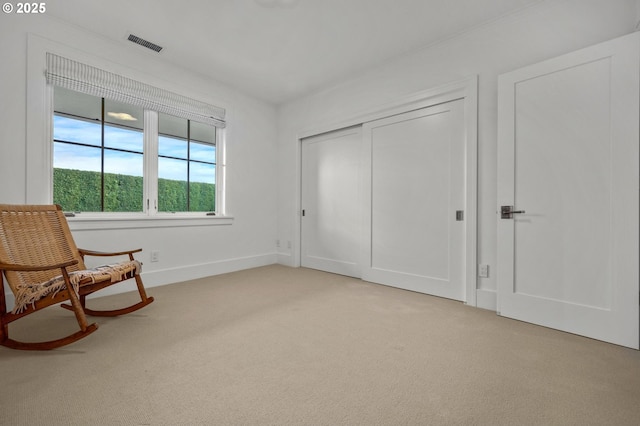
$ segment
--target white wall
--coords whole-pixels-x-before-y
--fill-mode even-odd
[[[278,259],[283,264],[296,265],[299,246],[299,151],[298,136],[312,129],[330,130],[332,125],[418,92],[430,89],[474,75],[479,77],[478,134],[478,262],[489,264],[491,273],[495,271],[496,259],[496,190],[497,78],[499,74],[552,57],[633,32],[638,14],[636,0],[547,0],[523,11],[503,18],[453,38],[401,57],[368,71],[332,88],[286,104],[279,108],[278,238],[283,242],[292,241],[292,249],[287,249],[287,244],[281,244]],[[478,279],[478,304],[483,307],[495,309],[496,274],[491,274],[489,278]]]
[[[148,287],[255,266],[274,263],[277,220],[276,189],[276,112],[274,107],[216,82],[207,76],[207,70],[196,74],[164,62],[161,56],[125,41],[111,41],[44,15],[1,15],[0,24],[0,203],[26,203],[26,167],[27,109],[27,39],[30,32],[50,41],[106,60],[132,72],[138,77],[164,83],[167,89],[227,108],[227,210],[234,218],[232,225],[108,230],[92,230],[74,231],[77,244],[82,247],[106,250],[142,247],[144,251],[140,258],[144,263],[143,276]],[[160,250],[160,262],[150,262],[150,250]],[[120,291],[124,288],[115,288],[108,291]]]

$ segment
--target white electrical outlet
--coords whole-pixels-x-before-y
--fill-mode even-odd
[[[159,260],[160,252],[156,250],[155,251],[151,251],[151,262],[158,262]]]
[[[485,264],[480,264],[478,268],[478,273],[479,277],[484,278],[488,278],[489,276],[489,265]]]

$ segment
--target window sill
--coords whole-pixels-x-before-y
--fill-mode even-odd
[[[211,216],[195,215],[173,214],[162,214],[151,217],[146,215],[106,214],[94,214],[82,213],[72,217],[66,217],[71,231],[92,230],[137,229],[146,228],[155,228],[178,227],[232,225],[234,218],[231,216]]]

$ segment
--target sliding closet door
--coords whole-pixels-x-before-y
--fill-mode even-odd
[[[361,153],[361,128],[360,126],[304,139],[302,143],[302,181],[301,266],[360,278],[361,270],[359,263],[360,243],[360,226],[361,214],[359,192]]]
[[[367,123],[363,126],[363,145],[365,174],[364,186],[363,279],[374,282],[463,301],[465,294],[465,172],[464,101],[458,100]]]

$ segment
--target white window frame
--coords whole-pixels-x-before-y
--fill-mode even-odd
[[[46,52],[52,53],[136,79],[136,72],[104,59],[91,56],[64,45],[45,39],[33,34],[28,34],[27,63],[27,125],[26,158],[26,190],[25,199],[28,204],[49,204],[53,202],[53,86],[46,83],[44,72],[46,68]],[[166,213],[157,211],[157,185],[151,184],[149,179],[157,179],[157,162],[145,161],[145,198],[149,200],[149,210],[144,202],[144,212],[127,213],[119,212],[84,212],[68,219],[71,230],[149,228],[164,227],[213,225],[230,225],[233,221],[233,216],[228,214],[225,203],[226,173],[226,135],[229,130],[228,125],[226,129],[216,128],[216,215],[212,216],[202,212],[186,212]],[[145,132],[145,155],[157,155],[157,128],[151,132]],[[153,111],[145,111],[145,119],[154,115],[157,123],[157,113]],[[154,77],[139,75],[138,80],[151,81]],[[181,89],[169,87],[167,89],[179,93]],[[159,81],[156,86],[162,87],[168,83]],[[155,141],[151,140],[155,131]]]

